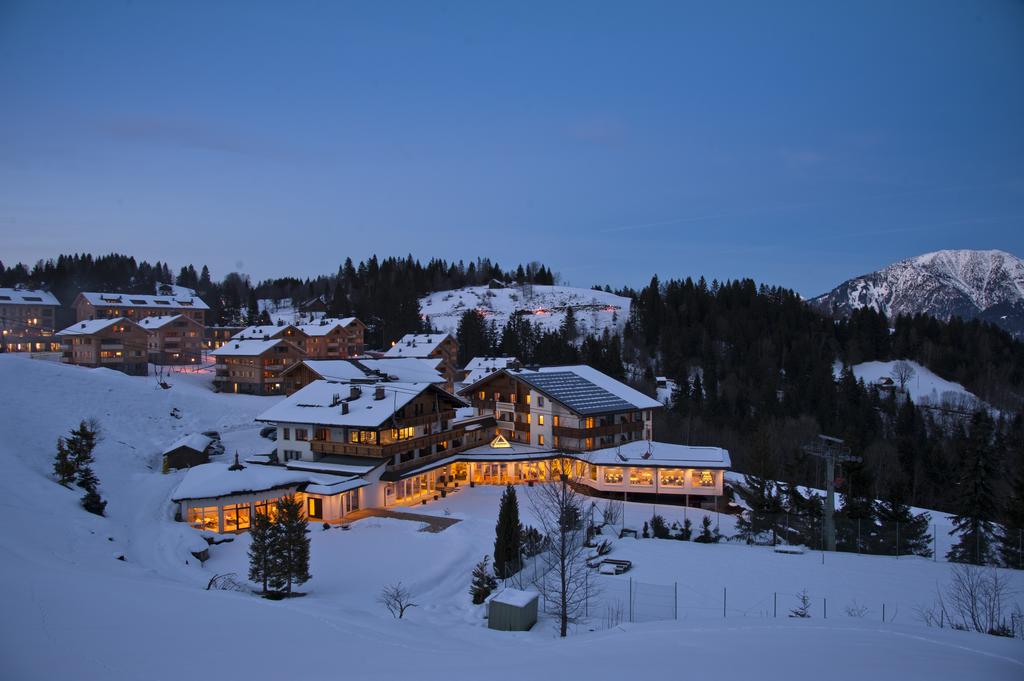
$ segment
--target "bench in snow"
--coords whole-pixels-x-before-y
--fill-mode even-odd
[[[597,565],[599,573],[610,575],[619,575],[624,573],[632,567],[631,561],[626,560],[606,559]]]
[[[791,554],[796,554],[798,555],[806,553],[806,548],[801,545],[777,545],[773,548],[776,553]]]

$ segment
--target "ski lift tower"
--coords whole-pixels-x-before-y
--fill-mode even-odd
[[[835,471],[836,463],[855,462],[861,462],[861,457],[851,454],[848,446],[840,439],[824,435],[818,435],[816,440],[801,448],[805,453],[824,460],[826,464],[826,497],[823,522],[824,550],[835,552],[836,548],[835,528],[833,516],[834,510],[835,484]]]

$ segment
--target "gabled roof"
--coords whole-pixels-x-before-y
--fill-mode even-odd
[[[288,374],[297,370],[300,365],[304,365],[322,379],[342,382],[347,381],[372,381],[393,380],[408,382],[444,383],[445,379],[438,368],[441,362],[439,358],[391,358],[377,359],[362,358],[356,359],[321,360],[307,359],[288,368],[283,374]]]
[[[260,356],[279,344],[287,344],[294,348],[297,352],[302,353],[302,350],[290,343],[284,339],[253,340],[236,340],[232,339],[219,348],[209,353],[216,357],[231,356]]]
[[[290,328],[294,329],[298,327],[291,324],[283,325],[253,325],[244,328],[233,336],[231,340],[267,340],[272,338]]]
[[[362,386],[323,380],[313,382],[273,406],[258,417],[257,421],[280,423],[288,423],[375,428],[386,424],[398,410],[426,391],[436,392],[438,396],[455,402],[460,406],[466,405],[463,400],[429,383],[385,382]],[[376,399],[377,390],[383,390],[383,399]],[[356,397],[351,397],[353,389],[358,390]]]
[[[82,292],[78,295],[96,307],[122,307],[127,308],[138,307],[176,309],[190,309],[209,310],[208,305],[200,298],[193,296],[165,296],[129,293]]]
[[[160,329],[169,324],[178,320],[182,320],[188,322],[198,325],[198,323],[190,317],[180,314],[175,315],[168,315],[148,317],[141,319],[137,322],[143,328],[151,331]]]
[[[492,357],[484,356],[482,357],[474,357],[466,364],[463,370],[467,372],[472,372],[482,369],[488,369],[492,371],[520,363],[518,359],[514,357]]]
[[[51,293],[46,291],[16,288],[0,288],[0,305],[48,305],[59,306],[61,302]]]
[[[577,414],[590,415],[641,409],[664,408],[662,403],[586,365],[572,365],[556,367],[542,367],[538,369],[502,369],[488,374],[460,390],[460,394],[469,394],[478,386],[500,375],[507,375],[523,381],[549,398],[562,404]]]
[[[167,454],[181,447],[185,447],[203,453],[208,448],[214,439],[200,433],[192,433],[179,439],[167,447],[163,453]]]
[[[295,486],[317,494],[330,495],[358,488],[368,483],[354,476],[324,475],[306,471],[291,470],[285,467],[258,464],[248,465],[240,470],[231,470],[226,463],[207,463],[189,468],[183,479],[174,491],[171,500],[175,502],[194,499],[208,499],[247,493],[261,492]]]
[[[140,326],[133,321],[123,317],[118,318],[87,320],[76,323],[56,333],[57,336],[89,335],[97,333],[115,325],[122,324],[138,327]]]
[[[361,321],[354,317],[346,318],[324,318],[317,322],[296,325],[296,327],[305,333],[310,336],[326,336],[337,328],[346,328],[355,323],[362,325]]]
[[[450,334],[444,333],[436,334],[408,334],[403,337],[384,353],[384,357],[409,357],[420,358],[427,357],[433,352],[447,339],[451,338]]]

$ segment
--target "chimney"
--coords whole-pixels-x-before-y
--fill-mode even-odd
[[[333,393],[330,405],[331,407],[338,406],[341,402],[340,393]]]
[[[350,388],[350,393],[349,400],[355,400],[360,398],[362,392],[360,387],[353,384]]]
[[[349,405],[347,402],[343,402],[342,404],[341,402],[341,415],[345,415],[349,413]]]
[[[384,399],[385,395],[385,391],[383,386],[378,385],[375,389],[374,396],[374,400],[380,400]]]

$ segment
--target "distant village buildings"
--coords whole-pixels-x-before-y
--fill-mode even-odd
[[[81,292],[72,303],[77,321],[121,317],[136,320],[152,316],[163,316],[171,314],[182,314],[192,318],[201,325],[205,324],[208,305],[198,297],[192,296],[171,295],[167,296],[121,293]]]
[[[133,320],[123,317],[108,319],[96,319],[77,322],[55,334],[61,341],[61,362],[94,368],[99,367],[112,369],[133,375],[148,375],[149,349],[149,333]]]
[[[18,288],[0,288],[0,338],[5,352],[39,352],[60,350],[60,341],[53,337],[56,329],[56,316],[61,304],[54,295],[46,291]]]

